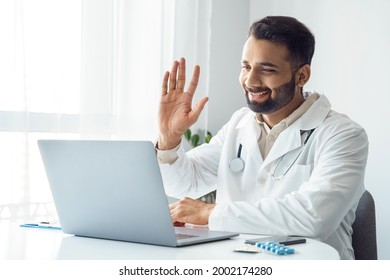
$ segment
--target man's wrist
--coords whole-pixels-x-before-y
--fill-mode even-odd
[[[207,219],[207,223],[208,225],[209,221],[211,214],[214,209],[216,205],[217,204],[207,204],[207,208],[206,206],[205,208]]]
[[[181,144],[181,140],[179,143],[179,144],[171,149],[167,150],[160,149],[158,141],[154,143],[156,144],[155,145],[156,153],[158,161],[161,164],[173,164],[178,158],[177,150],[178,151],[179,149]]]
[[[179,145],[181,141],[181,137],[178,138],[178,140],[175,136],[174,140],[169,140],[168,137],[164,137],[160,136],[156,144],[156,148],[159,150],[171,150],[175,148]]]

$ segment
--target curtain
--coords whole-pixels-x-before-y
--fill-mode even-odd
[[[0,34],[2,41],[0,50],[0,221],[22,218],[49,218],[56,215],[44,169],[36,143],[37,139],[87,139],[154,140],[158,137],[157,114],[162,76],[165,70],[169,70],[173,59],[186,56],[189,76],[194,64],[201,64],[201,78],[195,100],[207,95],[211,5],[211,1],[203,0],[142,0],[37,0],[31,1],[15,0],[0,0]],[[207,112],[203,112],[196,129],[207,130]]]

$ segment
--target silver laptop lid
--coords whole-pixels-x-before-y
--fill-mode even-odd
[[[159,168],[153,144],[148,141],[94,141],[72,140],[39,140],[38,143],[61,225],[64,232],[76,235],[171,246],[176,246],[177,243]]]

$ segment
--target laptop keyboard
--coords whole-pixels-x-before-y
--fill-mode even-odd
[[[178,233],[177,232],[176,237],[177,240],[189,238],[197,237],[199,236],[188,234],[182,234]]]

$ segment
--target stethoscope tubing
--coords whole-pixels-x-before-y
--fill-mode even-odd
[[[313,129],[309,130],[305,130],[300,133],[302,134],[307,132],[308,134],[304,142],[301,150],[298,155],[294,160],[292,163],[282,175],[277,177],[275,175],[276,170],[279,166],[281,161],[283,160],[284,156],[282,156],[276,165],[274,170],[271,176],[274,180],[278,180],[284,177],[288,172],[294,164],[302,152],[304,147],[307,143],[315,129],[314,127]],[[230,170],[234,173],[238,173],[243,171],[245,167],[245,163],[243,159],[241,158],[241,154],[243,145],[240,142],[238,149],[237,156],[230,161],[229,166]]]

